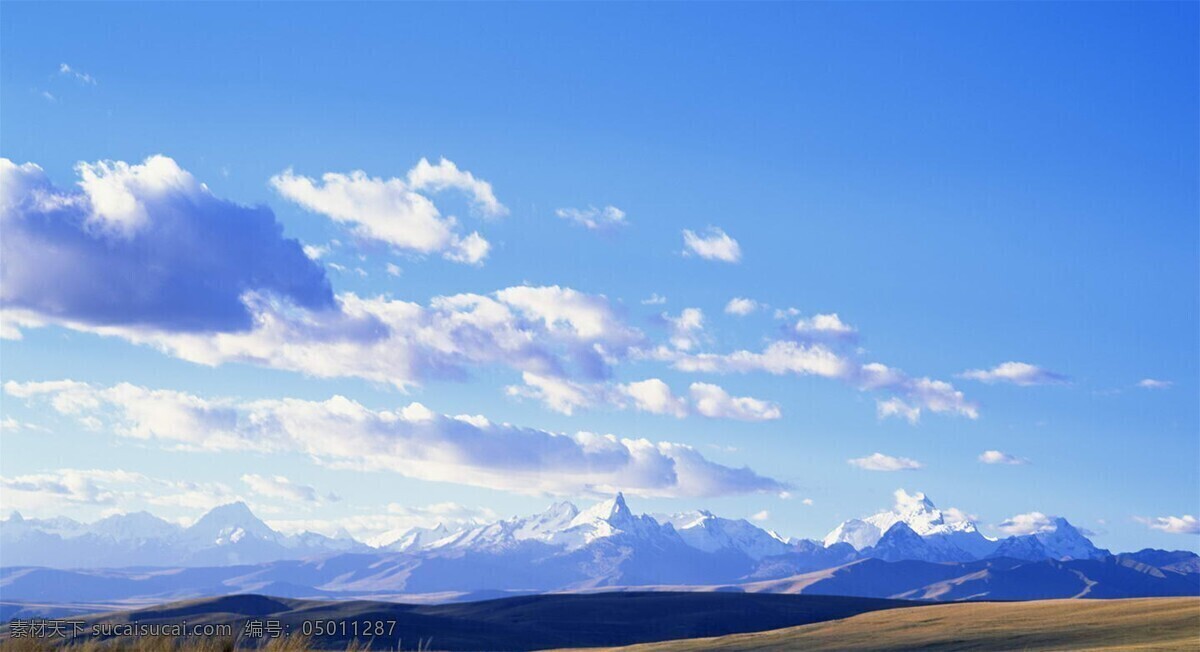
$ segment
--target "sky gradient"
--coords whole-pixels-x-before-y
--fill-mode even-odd
[[[1200,190],[1197,4],[412,5],[6,4],[0,27],[0,154],[4,159],[2,402],[0,500],[6,510],[84,518],[143,508],[173,519],[195,518],[207,506],[242,497],[271,523],[330,527],[380,517],[424,526],[441,519],[535,512],[557,495],[584,501],[621,488],[637,512],[706,508],[796,536],[820,537],[842,520],[883,510],[901,486],[978,518],[983,531],[1027,513],[1066,516],[1108,549],[1200,548],[1184,515],[1200,516]]]

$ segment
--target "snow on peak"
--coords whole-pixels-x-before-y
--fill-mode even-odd
[[[743,519],[729,519],[718,517],[706,510],[699,510],[667,516],[660,516],[658,520],[673,527],[686,544],[703,551],[712,552],[724,549],[738,551],[754,559],[761,559],[768,556],[786,554],[790,548],[785,539],[777,534],[758,527]]]
[[[238,542],[247,537],[278,542],[282,537],[254,515],[244,502],[241,501],[215,507],[185,531],[190,539],[223,545]]]
[[[626,524],[634,518],[625,501],[623,494],[618,492],[614,498],[599,502],[586,510],[577,514],[569,525],[574,526],[597,522],[606,522],[616,527],[620,527],[620,524]]]
[[[909,493],[901,488],[894,492],[895,502],[892,508],[863,519],[851,519],[841,524],[827,535],[823,541],[826,547],[842,542],[848,543],[860,551],[877,545],[886,532],[898,523],[902,523],[920,537],[939,539],[932,546],[940,551],[939,556],[954,556],[958,554],[951,548],[957,548],[969,557],[979,557],[988,554],[997,543],[979,533],[974,523],[957,510],[942,511],[922,492]]]

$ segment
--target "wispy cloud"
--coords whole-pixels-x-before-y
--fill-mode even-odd
[[[886,472],[908,470],[914,470],[922,468],[922,464],[915,460],[903,457],[895,457],[878,452],[866,457],[849,459],[848,463],[859,468],[871,471],[882,471]]]
[[[1167,389],[1173,386],[1174,382],[1170,381],[1150,378],[1141,379],[1137,384],[1137,386],[1144,389]]]
[[[83,84],[94,86],[98,83],[91,75],[72,67],[66,63],[61,63],[59,67],[59,74],[68,76]]]
[[[576,208],[560,208],[555,211],[555,216],[585,227],[590,230],[604,230],[619,227],[628,224],[625,212],[615,206],[609,205],[602,208],[591,206],[582,209]]]
[[[1022,386],[1068,384],[1070,378],[1066,376],[1029,363],[1008,361],[988,370],[978,369],[966,371],[959,375],[964,378],[980,381],[986,383],[996,383],[1001,382]]]
[[[205,398],[171,390],[153,390],[125,383],[103,388],[70,380],[4,384],[6,394],[30,401],[45,401],[58,412],[79,418],[95,418],[116,434],[190,450],[251,450],[280,453],[301,453],[331,467],[396,473],[419,479],[456,483],[528,494],[603,495],[618,491],[647,496],[709,496],[785,490],[787,485],[744,468],[736,469],[711,462],[690,446],[581,431],[571,435],[492,422],[479,415],[437,415],[417,402],[396,411],[373,410],[340,395],[321,402],[296,399],[244,401]],[[277,480],[273,490],[284,491]]]
[[[1153,529],[1175,534],[1200,534],[1200,520],[1194,516],[1185,514],[1181,516],[1143,517],[1135,517],[1135,519]]]
[[[996,450],[988,450],[979,455],[978,460],[986,464],[1024,465],[1029,463],[1028,459],[1016,456]]]

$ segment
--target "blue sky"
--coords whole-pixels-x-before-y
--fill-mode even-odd
[[[1,340],[5,432],[0,440],[5,507],[85,518],[140,507],[186,519],[214,501],[243,497],[274,521],[332,523],[392,511],[416,523],[445,502],[504,515],[541,509],[549,492],[588,501],[606,481],[626,490],[638,511],[707,507],[729,517],[769,512],[763,524],[790,535],[819,537],[843,519],[874,513],[901,486],[976,516],[985,527],[1028,512],[1067,516],[1108,548],[1197,548],[1196,538],[1149,527],[1159,518],[1199,515],[1198,306],[1198,45],[1196,4],[570,5],[7,5],[0,29],[0,155],[9,160],[6,195],[64,197],[70,207],[6,206],[3,302],[22,338]],[[363,452],[396,432],[270,432],[245,426],[255,413],[282,423],[285,398],[321,405],[335,395],[352,401],[375,421],[416,401],[438,415],[484,415],[492,422],[558,433],[590,432],[685,445],[704,460],[689,480],[663,480],[661,464],[682,463],[670,450],[634,469],[598,465],[591,485],[544,453],[549,439],[525,440],[515,428],[479,461],[453,419],[434,419],[431,449],[458,460],[443,467],[394,448],[387,459]],[[485,336],[525,338],[562,368],[447,330],[463,308],[434,308],[431,300],[463,294],[487,298],[512,314]],[[435,320],[419,345],[361,349],[417,318],[352,316],[344,293]],[[313,336],[300,327],[232,354],[213,343],[244,336],[256,315],[304,321],[308,310],[323,314]],[[828,353],[841,367],[775,374],[765,353],[774,341],[809,361]],[[713,228],[737,242],[735,262],[685,251],[685,229],[707,238]],[[556,211],[619,208],[622,224],[591,230]],[[919,462],[917,470],[873,471],[847,462],[877,453]],[[538,397],[523,373],[580,396],[570,411]],[[210,313],[207,292],[235,315],[196,326],[183,316]],[[228,445],[185,435],[234,420]],[[925,378],[952,384],[957,407],[915,384]],[[292,500],[279,481],[255,484],[252,475],[311,488],[317,500]],[[473,232],[491,247],[475,264],[460,259]],[[671,401],[652,406],[644,400],[654,378],[671,388]],[[693,382],[719,386],[726,394],[702,409]],[[704,315],[698,330],[670,326],[689,307]],[[34,220],[76,220],[73,234],[32,226]],[[455,352],[433,362],[431,341],[440,332]],[[317,260],[298,255],[285,240],[328,249]],[[991,449],[1028,463],[984,464],[978,457]],[[235,286],[278,299],[244,307]],[[292,346],[323,373],[278,359]],[[724,312],[735,296],[757,302],[745,316]],[[905,374],[882,379],[861,368],[873,362]],[[401,371],[382,350],[422,362]],[[112,287],[111,300],[68,289]],[[409,175],[426,158],[436,180]],[[522,303],[520,288],[555,288]],[[322,338],[347,341],[347,349],[317,347]],[[92,190],[76,185],[85,172],[99,180]],[[413,247],[424,226],[443,230]],[[195,224],[221,224],[197,241]],[[70,379],[86,386],[29,385]],[[833,314],[854,333],[829,328]]]

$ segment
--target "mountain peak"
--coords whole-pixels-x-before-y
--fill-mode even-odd
[[[248,535],[261,539],[276,540],[280,538],[278,534],[255,515],[244,502],[238,501],[215,507],[199,519],[186,530],[191,536],[210,541],[236,542]]]
[[[620,522],[625,522],[633,518],[633,514],[629,508],[622,493],[618,492],[614,498],[602,501],[579,513],[572,523],[579,524],[597,521],[603,521],[614,525]]]

